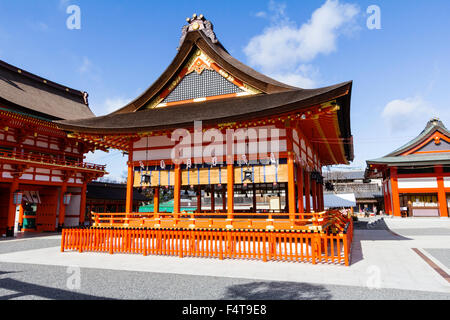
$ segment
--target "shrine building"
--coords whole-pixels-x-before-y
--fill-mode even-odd
[[[256,202],[256,195],[273,194],[276,199],[282,194],[286,200],[282,203],[275,201],[270,213],[286,214],[273,223],[273,219],[264,219],[259,228],[293,228],[297,213],[324,211],[322,166],[348,164],[353,160],[353,141],[350,125],[350,108],[352,81],[317,89],[302,89],[279,82],[254,70],[232,57],[215,35],[212,24],[202,16],[194,15],[184,27],[176,56],[159,78],[144,92],[129,104],[106,116],[77,119],[66,118],[55,122],[59,129],[66,131],[71,141],[85,142],[123,151],[128,154],[128,174],[126,212],[118,212],[125,218],[125,225],[131,225],[131,217],[139,217],[133,209],[133,189],[150,189],[154,199],[154,215],[143,222],[139,220],[139,226],[157,227],[170,226],[193,227],[192,216],[184,222],[180,218],[180,195],[197,192],[198,208],[202,208],[202,192],[210,193],[212,202],[209,210],[197,214],[214,213],[225,218],[207,222],[208,227],[248,227],[248,220],[239,225],[236,216],[245,213],[262,214]],[[169,191],[174,193],[174,212],[165,216],[159,209],[160,193]],[[244,194],[255,199],[253,208],[240,213],[235,207],[236,194]],[[222,199],[220,210],[216,209],[215,198]],[[113,226],[118,220],[111,218],[107,225]]]
[[[434,118],[428,122],[425,128],[417,137],[393,152],[381,158],[367,161],[366,178],[378,177],[383,179],[383,189],[386,214],[398,217],[449,217],[450,195],[450,133],[439,119]]]
[[[0,236],[14,236],[14,231],[37,232],[55,231],[65,226],[76,226],[83,224],[85,217],[87,183],[105,174],[105,166],[85,163],[83,154],[96,149],[107,150],[101,145],[68,137],[66,133],[58,128],[53,120],[71,120],[95,116],[88,106],[87,93],[72,89],[37,76],[19,68],[0,61]]]

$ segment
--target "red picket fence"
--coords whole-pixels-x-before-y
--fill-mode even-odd
[[[287,231],[277,230],[270,231],[266,230],[186,229],[134,228],[112,228],[64,229],[62,235],[61,251],[100,252],[113,254],[118,253],[150,255],[163,255],[183,257],[196,257],[226,259],[249,259],[267,261],[286,261],[316,263],[350,264],[351,246],[353,234],[353,223],[350,219],[343,232],[333,234],[317,232],[308,232],[297,230]]]

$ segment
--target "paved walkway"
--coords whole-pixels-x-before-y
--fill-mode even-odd
[[[0,242],[0,271],[14,272],[0,276],[0,297],[2,288],[8,287],[3,278],[15,279],[11,286],[37,281],[32,277],[26,279],[16,278],[15,270],[22,270],[21,274],[27,274],[28,270],[46,270],[49,278],[60,277],[55,289],[68,291],[63,280],[70,276],[66,273],[68,265],[81,268],[82,291],[80,298],[92,298],[187,299],[258,298],[259,291],[262,298],[310,299],[314,298],[327,299],[345,298],[358,299],[450,299],[450,283],[413,249],[417,249],[444,272],[450,274],[447,259],[450,248],[450,236],[445,232],[450,226],[446,220],[441,224],[431,220],[417,221],[385,219],[386,228],[355,230],[351,266],[315,265],[297,263],[249,261],[245,260],[223,260],[173,257],[86,253],[81,254],[73,252],[61,253],[57,243],[60,237],[54,236],[43,239],[29,239],[13,242]],[[429,228],[444,229],[434,235],[429,234]],[[61,293],[54,292],[46,298],[59,297]],[[55,286],[44,281],[42,288]],[[143,284],[149,285],[152,289],[144,290]],[[126,288],[127,292],[120,294],[116,292]],[[55,270],[56,274],[52,276],[48,270]],[[137,288],[127,285],[125,279]],[[90,288],[94,283],[98,290]],[[181,286],[170,285],[171,281]],[[194,286],[188,290],[188,283]],[[166,286],[172,289],[169,293]]]

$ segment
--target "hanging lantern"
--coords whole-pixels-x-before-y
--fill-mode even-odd
[[[141,176],[141,183],[144,184],[151,184],[151,175],[147,173],[143,174]]]
[[[23,197],[23,192],[19,191],[18,191],[14,193],[13,198],[13,203],[16,205],[20,205],[22,203]]]
[[[63,199],[63,204],[65,205],[69,205],[71,200],[72,194],[70,193],[65,193]]]
[[[253,183],[253,174],[252,170],[245,170],[244,173],[244,177],[243,182],[248,181],[252,183]]]

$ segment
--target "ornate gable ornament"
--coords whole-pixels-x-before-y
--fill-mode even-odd
[[[193,14],[192,18],[187,18],[188,25],[183,26],[182,31],[179,47],[176,49],[179,50],[183,43],[185,39],[188,32],[202,30],[206,36],[208,36],[213,43],[218,43],[217,38],[213,30],[213,25],[210,21],[205,19],[205,18],[202,14],[198,16],[195,14]]]

